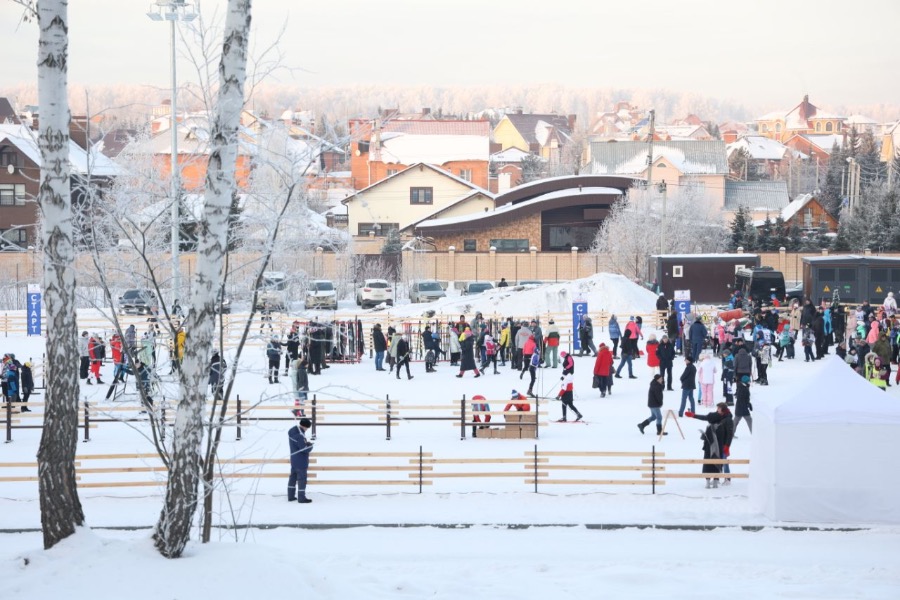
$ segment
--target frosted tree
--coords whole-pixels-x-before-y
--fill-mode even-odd
[[[67,2],[63,0],[41,0],[35,5],[23,1],[28,19],[36,17],[39,26],[38,65],[40,119],[39,144],[41,155],[40,189],[38,199],[42,215],[41,237],[44,254],[43,291],[48,320],[46,350],[47,363],[53,367],[46,370],[46,395],[44,421],[38,455],[38,469],[41,517],[44,547],[49,548],[74,533],[77,527],[84,524],[84,515],[77,491],[74,462],[77,445],[78,404],[79,392],[78,375],[72,357],[78,355],[75,312],[71,307],[75,305],[74,233],[70,184],[69,149],[69,108],[67,92],[68,28]]]
[[[648,259],[652,254],[669,253],[696,253],[724,251],[727,246],[729,232],[722,222],[720,214],[713,202],[692,186],[687,186],[666,200],[665,218],[662,209],[663,202],[661,194],[657,190],[631,189],[624,200],[614,204],[609,214],[604,220],[591,247],[591,253],[606,255],[614,271],[624,275],[634,280],[643,281],[647,274]]]
[[[219,85],[215,118],[212,129],[210,158],[207,170],[204,210],[199,224],[197,262],[185,324],[188,334],[182,368],[179,375],[181,395],[177,406],[165,501],[153,535],[155,546],[164,557],[179,558],[190,538],[191,525],[198,505],[198,492],[201,479],[201,447],[203,436],[202,413],[206,398],[206,363],[212,352],[215,330],[216,305],[224,270],[231,203],[236,186],[235,176],[240,116],[243,107],[251,12],[251,0],[229,0],[219,70]]]

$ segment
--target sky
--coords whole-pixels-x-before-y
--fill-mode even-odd
[[[642,0],[629,3],[527,0],[458,0],[452,3],[411,0],[338,0],[304,3],[255,1],[251,38],[258,54],[276,42],[285,67],[275,76],[278,82],[306,87],[366,85],[531,85],[550,82],[575,87],[667,89],[790,109],[805,92],[824,105],[894,103],[900,96],[900,79],[895,76],[893,36],[876,34],[880,24],[898,22],[900,3],[895,0],[863,0],[850,4],[829,0],[812,3],[757,0],[751,3],[714,0]],[[70,81],[87,85],[144,84],[166,88],[169,80],[169,29],[165,23],[151,21],[146,14],[150,2],[111,0],[77,0],[69,3],[70,49]],[[35,80],[37,25],[19,23],[20,9],[10,1],[0,3],[0,39],[4,48],[3,79],[9,83]],[[223,14],[224,0],[201,0],[204,18]]]

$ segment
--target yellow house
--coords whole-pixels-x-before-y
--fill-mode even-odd
[[[759,134],[766,137],[783,143],[792,137],[799,134],[836,134],[842,132],[845,117],[823,112],[809,102],[808,94],[801,102],[790,111],[778,111],[761,116],[755,120]]]
[[[551,114],[525,114],[517,112],[505,115],[494,129],[492,136],[495,143],[501,145],[501,151],[513,148],[532,153],[551,162],[557,162],[560,155],[561,148],[570,142],[575,121],[575,115],[564,116]]]
[[[417,163],[359,191],[341,202],[347,206],[348,231],[357,240],[387,237],[391,231],[398,231],[402,237],[411,236],[417,224],[426,219],[459,216],[494,209],[494,196],[486,190],[435,166],[423,163]],[[371,251],[379,251],[373,247]]]

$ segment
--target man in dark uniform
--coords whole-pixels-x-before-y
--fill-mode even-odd
[[[291,470],[288,485],[288,500],[306,504],[313,501],[306,496],[306,489],[308,476],[309,458],[313,444],[306,439],[305,433],[312,426],[309,418],[301,418],[296,426],[292,427],[289,431],[289,441]]]

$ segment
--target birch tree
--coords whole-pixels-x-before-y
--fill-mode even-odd
[[[75,305],[74,232],[70,185],[69,150],[69,114],[67,76],[68,44],[67,0],[41,0],[36,4],[39,29],[38,67],[40,116],[39,145],[42,159],[38,200],[42,216],[41,236],[44,255],[43,291],[48,319],[46,350],[47,362],[52,367],[46,370],[46,394],[44,422],[38,454],[39,493],[44,548],[50,548],[75,532],[75,528],[84,524],[84,515],[77,491],[74,462],[77,445],[79,383],[74,357],[78,356]]]
[[[252,0],[229,0],[226,17],[222,53],[219,65],[219,86],[207,176],[204,211],[198,229],[198,253],[186,326],[187,335],[183,365],[179,375],[181,394],[176,411],[171,459],[164,505],[154,531],[155,547],[166,558],[179,558],[190,538],[191,523],[197,508],[201,466],[200,453],[203,436],[202,413],[206,397],[206,363],[214,345],[216,304],[225,262],[231,201],[235,190],[235,169],[238,143],[237,134],[241,110],[243,106]]]
[[[641,189],[631,189],[626,198],[614,205],[600,227],[591,248],[591,253],[607,255],[614,271],[637,281],[643,281],[647,276],[647,263],[651,255],[665,253],[698,253],[721,252],[726,249],[729,238],[729,231],[722,221],[721,213],[712,201],[699,190],[689,185],[668,196],[664,217],[662,208],[663,200],[659,193]]]

